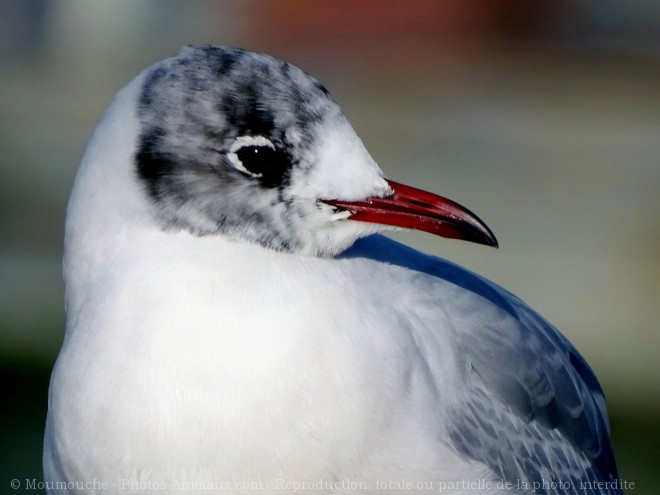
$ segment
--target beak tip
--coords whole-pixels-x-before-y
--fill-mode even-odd
[[[473,242],[497,249],[499,249],[499,243],[495,236],[489,230],[480,234],[478,239],[473,238],[472,241]],[[470,240],[469,238],[465,240]]]

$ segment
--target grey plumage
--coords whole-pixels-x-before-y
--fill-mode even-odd
[[[272,248],[288,251],[296,250],[301,241],[290,223],[300,214],[285,193],[294,173],[305,173],[317,159],[312,145],[317,139],[318,129],[334,120],[340,125],[345,120],[336,102],[319,82],[296,67],[272,57],[235,48],[207,46],[185,48],[174,62],[169,61],[153,68],[145,81],[139,102],[138,115],[142,126],[136,157],[137,172],[157,206],[156,211],[164,226],[173,229],[186,229],[198,235],[234,233]],[[246,180],[246,175],[227,162],[227,156],[235,139],[247,136],[262,136],[274,145],[274,156],[267,171],[256,181]],[[255,202],[233,201],[238,197],[255,197]]]
[[[555,328],[511,293],[451,262],[430,256],[422,256],[411,249],[380,239],[378,248],[369,247],[370,257],[434,276],[457,289],[450,300],[455,315],[460,318],[453,322],[455,349],[469,387],[459,391],[459,397],[446,428],[456,449],[473,459],[487,464],[496,474],[516,487],[536,488],[536,493],[555,495],[590,493],[589,482],[609,482],[616,485],[617,471],[610,440],[608,418],[602,390],[589,366],[570,342]],[[342,256],[359,256],[364,241],[360,240]],[[611,488],[596,493],[616,495],[622,493],[618,488]],[[475,304],[475,298],[482,298],[495,304]],[[430,294],[428,304],[444,304]],[[474,314],[474,308],[480,308],[481,314]]]

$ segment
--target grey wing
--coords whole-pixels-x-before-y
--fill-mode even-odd
[[[450,413],[447,432],[456,449],[466,456],[489,466],[500,478],[525,491],[549,495],[582,494],[619,495],[623,492],[616,486],[618,476],[610,442],[607,412],[602,390],[594,374],[585,361],[565,337],[518,298],[492,283],[448,261],[423,255],[405,246],[380,236],[373,236],[357,242],[344,256],[366,257],[420,272],[420,276],[431,275],[456,288],[450,302],[453,314],[462,319],[454,324],[456,352],[466,378],[466,385]],[[440,308],[444,302],[433,300]],[[460,304],[465,304],[465,310],[460,312]],[[477,306],[481,314],[474,314]]]
[[[464,287],[472,285],[476,295],[487,296],[495,304],[482,304],[484,315],[470,314],[469,318],[479,323],[475,325],[456,325],[456,350],[465,373],[467,386],[454,409],[448,432],[456,448],[469,457],[487,464],[499,477],[516,485],[524,481],[537,493],[554,494],[580,493],[621,494],[616,486],[617,472],[610,442],[608,420],[603,392],[594,374],[577,350],[552,326],[516,297],[476,276],[468,282],[465,272],[461,272],[459,281]]]

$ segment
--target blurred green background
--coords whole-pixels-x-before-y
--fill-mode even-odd
[[[576,344],[598,374],[610,405],[613,440],[622,478],[635,483],[635,495],[658,494],[660,458],[660,297],[660,2],[604,0],[459,0],[445,1],[339,0],[332,2],[297,0],[158,1],[6,0],[0,3],[0,338],[1,346],[0,493],[10,493],[10,479],[41,478],[41,447],[49,373],[62,338],[64,322],[60,265],[65,207],[77,163],[90,131],[115,92],[145,66],[177,52],[182,44],[229,44],[272,53],[306,69],[327,84],[387,176],[446,195],[480,214],[502,243],[499,251],[414,233],[397,235],[406,242],[469,267],[517,293],[562,330]]]

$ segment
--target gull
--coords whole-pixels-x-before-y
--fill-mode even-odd
[[[294,66],[270,56],[229,47],[192,46],[144,71],[118,93],[91,137],[79,167],[67,212],[64,259],[66,334],[51,379],[44,449],[44,484],[49,493],[283,493],[620,494],[603,393],[591,368],[563,335],[517,297],[493,283],[449,261],[424,254],[380,235],[391,229],[417,229],[444,237],[497,246],[495,236],[475,214],[446,198],[386,179],[326,88],[313,77]]]

